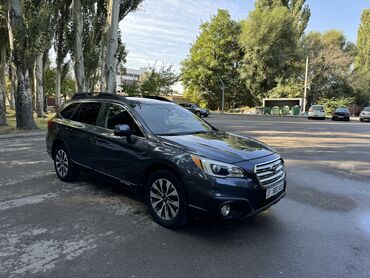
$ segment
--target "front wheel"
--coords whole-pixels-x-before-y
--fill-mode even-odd
[[[184,225],[187,220],[187,204],[184,190],[181,181],[172,173],[166,170],[159,170],[150,176],[147,182],[145,193],[146,200],[149,211],[157,223],[164,227],[171,229],[175,229]]]
[[[67,149],[64,145],[60,145],[56,147],[54,158],[54,166],[57,176],[63,181],[70,182],[76,180],[79,174],[79,170],[76,167],[72,162],[70,158],[69,153]]]
[[[201,115],[202,117],[201,112],[197,111],[195,114],[199,117],[201,117]]]

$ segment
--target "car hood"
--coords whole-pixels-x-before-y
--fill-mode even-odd
[[[202,133],[189,135],[167,136],[160,136],[165,142],[185,148],[188,151],[197,155],[223,162],[230,163],[236,163],[242,161],[254,159],[270,155],[276,152],[275,150],[264,144],[254,139],[243,137],[228,133],[218,131],[216,132]]]

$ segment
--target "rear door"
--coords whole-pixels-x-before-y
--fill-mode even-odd
[[[100,132],[95,135],[94,142],[97,152],[96,166],[97,170],[130,183],[134,183],[142,176],[145,165],[143,154],[147,151],[149,147],[148,142],[138,124],[123,105],[114,103],[107,103],[105,106],[103,116],[101,117],[102,121],[99,123],[100,127]],[[133,135],[126,137],[115,136],[113,132],[114,125],[120,125],[122,124],[128,124],[133,131]]]
[[[70,132],[71,134],[69,146],[71,154],[72,159],[77,163],[89,168],[94,168],[95,152],[93,141],[94,135],[97,131],[96,123],[97,123],[102,105],[102,103],[98,102],[84,102],[80,104],[78,109],[74,114],[72,118],[74,124],[70,126],[71,130]]]

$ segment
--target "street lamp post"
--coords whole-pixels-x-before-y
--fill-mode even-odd
[[[306,60],[305,77],[304,87],[304,91],[303,108],[303,112],[306,112],[306,108],[307,94],[308,78],[308,68],[309,62],[309,58],[307,55]]]

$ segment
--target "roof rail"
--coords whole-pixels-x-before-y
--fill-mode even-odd
[[[124,96],[111,93],[97,92],[84,92],[82,93],[76,93],[73,95],[71,99],[73,100],[80,99],[95,97],[100,98],[108,98],[113,99],[124,100],[126,99]]]

